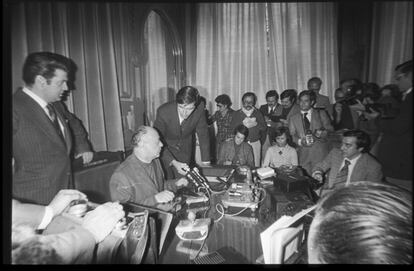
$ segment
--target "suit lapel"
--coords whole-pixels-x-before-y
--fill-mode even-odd
[[[63,125],[64,129],[64,138],[66,146],[67,152],[69,155],[71,148],[72,143],[71,139],[71,136],[68,124],[66,118],[65,119],[59,110],[56,110],[56,114],[58,118]]]
[[[46,135],[54,142],[65,148],[67,148],[65,144],[57,133],[52,123],[49,118],[39,104],[26,94],[23,91],[19,90],[19,93],[22,99],[23,104],[24,104],[26,109],[27,109],[26,113],[28,114],[27,118],[31,120],[38,125],[35,125],[43,130]]]
[[[354,180],[359,180],[364,181],[362,178],[361,173],[367,170],[366,165],[366,155],[368,154],[362,153],[361,156],[356,163],[353,169],[351,176],[351,183],[353,179]]]

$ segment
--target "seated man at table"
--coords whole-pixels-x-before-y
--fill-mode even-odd
[[[368,134],[360,130],[351,130],[343,132],[342,144],[340,149],[336,148],[332,149],[326,158],[315,166],[312,171],[312,177],[321,182],[323,181],[323,175],[329,170],[327,181],[322,188],[321,192],[326,193],[334,189],[348,185],[353,182],[361,181],[372,182],[381,182],[383,177],[381,166],[374,158],[367,153],[370,143],[370,139]]]
[[[180,186],[185,186],[189,183],[185,177],[165,181],[164,176],[160,162],[158,158],[163,144],[160,140],[159,134],[154,128],[147,126],[140,126],[137,131],[132,137],[131,144],[133,147],[133,152],[125,161],[120,164],[111,177],[110,182],[110,186],[111,200],[116,201],[125,202],[129,201],[148,206],[156,206],[168,211],[168,205],[172,208],[172,204],[160,205],[170,203],[174,198],[174,192]]]
[[[405,190],[395,186],[366,182],[358,182],[336,190],[322,198],[318,203],[315,211],[315,215],[309,229],[308,240],[308,263],[313,264],[412,264],[413,247],[412,196]]]
[[[66,210],[72,201],[77,200],[85,200],[86,196],[81,192],[74,190],[60,190],[48,206],[22,203],[16,200],[12,200],[12,263],[17,264],[85,264],[92,263],[93,256],[96,244],[102,242],[110,233],[114,228],[116,224],[124,215],[123,207],[118,203],[106,203],[87,213],[80,225],[74,224],[69,226],[68,230],[60,233],[44,235],[36,234],[35,230],[42,230],[46,228],[54,218]]]
[[[242,124],[239,124],[234,130],[234,137],[223,142],[220,147],[217,165],[231,165],[242,166],[246,165],[252,168],[255,166],[254,162],[253,151],[253,147],[246,142],[249,132],[248,128]]]

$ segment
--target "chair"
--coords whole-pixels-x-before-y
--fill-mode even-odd
[[[103,203],[111,201],[109,186],[110,179],[114,171],[123,160],[123,151],[114,152],[102,151],[95,153],[92,161],[88,164],[84,165],[81,158],[75,159],[72,165],[74,174],[74,188],[86,194],[89,201],[96,203]]]

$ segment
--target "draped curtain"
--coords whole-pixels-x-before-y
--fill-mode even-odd
[[[198,87],[207,100],[213,100],[218,94],[227,93],[231,98],[235,108],[240,108],[243,92],[254,91],[258,97],[258,104],[265,102],[265,93],[271,89],[276,89],[279,93],[288,88],[294,88],[300,91],[306,88],[307,81],[310,77],[317,76],[323,80],[321,92],[333,98],[333,91],[338,84],[338,66],[336,42],[336,34],[335,7],[333,3],[217,3],[213,4],[199,4],[198,9],[197,33],[196,76],[192,84]]]
[[[393,83],[393,76],[394,68],[399,64],[412,59],[413,23],[413,2],[374,2],[373,22],[371,44],[371,51],[369,69],[369,81],[378,83],[381,87],[386,84]]]
[[[147,103],[146,108],[149,121],[154,122],[156,115],[156,111],[159,106],[168,101],[169,90],[167,86],[167,73],[166,44],[162,18],[158,14],[151,10],[146,22],[144,35],[148,45],[148,63],[146,66],[147,86],[145,90],[145,95]]]
[[[114,46],[113,32],[119,32],[120,26],[118,21],[112,20],[115,4],[82,3],[44,2],[25,2],[14,5],[12,9],[12,29],[11,33],[12,41],[12,57],[13,91],[23,84],[21,77],[21,70],[25,58],[29,53],[39,51],[49,51],[65,55],[74,61],[77,66],[76,78],[74,82],[75,87],[68,99],[68,106],[82,121],[86,129],[89,133],[90,139],[95,151],[116,151],[124,149],[119,98],[120,89],[118,80],[120,71],[116,69],[115,60],[116,51],[121,49]]]
[[[337,32],[336,11],[334,3],[314,3],[273,3],[269,4],[269,18],[270,50],[269,71],[271,83],[279,92],[289,88],[296,89],[299,93],[303,90],[307,89],[307,81],[312,77],[316,76],[321,78],[322,82],[320,93],[328,96],[332,102],[334,91],[339,84],[338,79],[339,75],[337,45]]]
[[[207,101],[214,101],[216,96],[225,93],[231,97],[233,104],[233,108],[240,108],[242,94],[251,91],[256,93],[259,100],[263,100],[266,92],[269,88],[269,76],[267,68],[267,42],[265,18],[265,3],[212,3],[210,4],[199,4],[197,27],[196,66],[195,81],[191,83],[198,88]],[[211,112],[213,108],[207,108]]]

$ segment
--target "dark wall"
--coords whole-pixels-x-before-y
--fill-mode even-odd
[[[366,82],[368,75],[367,75],[369,60],[373,5],[373,3],[364,1],[352,2],[338,2],[338,41],[339,63],[339,79],[358,78]]]

